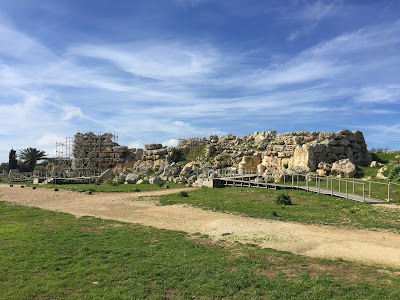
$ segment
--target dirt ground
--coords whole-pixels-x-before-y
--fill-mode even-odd
[[[290,222],[253,218],[224,213],[208,211],[186,205],[180,205],[160,206],[156,200],[150,198],[143,200],[142,196],[157,196],[194,188],[172,189],[132,193],[96,193],[92,195],[61,190],[57,192],[49,189],[41,189],[21,188],[17,186],[0,185],[0,200],[28,206],[33,206],[55,211],[70,213],[78,217],[85,215],[151,226],[162,229],[177,230],[192,233],[208,234],[213,240],[224,240],[230,242],[252,243],[264,247],[287,251],[307,256],[327,258],[338,258],[370,264],[388,266],[400,268],[400,235],[384,231],[371,231],[363,229],[353,229],[344,227],[312,225]]]

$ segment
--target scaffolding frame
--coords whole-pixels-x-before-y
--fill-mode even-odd
[[[112,153],[112,147],[107,149],[107,146],[118,146],[118,136],[115,132],[111,134],[112,133],[102,134],[101,132],[96,135],[83,134],[81,139],[78,140],[74,137],[66,137],[65,141],[56,143],[56,153],[53,176],[60,178],[96,177],[102,173],[107,168],[99,168],[100,164],[108,164],[111,166],[115,158],[107,158],[107,153]],[[73,161],[77,164],[73,166]]]

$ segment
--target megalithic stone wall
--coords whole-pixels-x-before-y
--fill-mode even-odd
[[[115,168],[118,164],[122,164],[131,161],[142,159],[143,149],[130,149],[126,146],[121,146],[113,140],[113,134],[109,133],[105,133],[100,135],[96,135],[91,132],[83,134],[78,132],[74,137],[73,154],[74,158],[72,162],[72,170],[79,170],[91,172],[100,172],[110,168]]]

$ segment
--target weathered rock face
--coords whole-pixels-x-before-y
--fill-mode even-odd
[[[113,134],[107,133],[100,135],[96,135],[90,132],[84,134],[78,133],[74,136],[73,151],[74,160],[72,160],[71,167],[72,171],[81,172],[97,172],[117,167],[118,171],[130,166],[125,166],[125,163],[138,160],[142,158],[143,153],[143,149],[130,149],[126,146],[121,146],[113,140],[114,136]]]
[[[133,184],[137,183],[137,182],[140,178],[141,177],[137,174],[133,173],[128,173],[130,174],[127,174],[125,178],[125,182],[129,184]]]
[[[244,156],[238,166],[239,170],[244,169],[253,169],[257,168],[258,164],[260,163],[260,159],[259,157],[245,156]]]
[[[113,172],[111,169],[108,169],[102,173],[97,179],[96,181],[99,182],[104,182],[112,177],[114,173]]]
[[[365,166],[369,164],[371,160],[371,154],[367,151],[364,137],[360,131],[355,131],[351,132],[347,130],[342,130],[337,133],[332,133],[322,132],[317,135],[317,131],[308,136],[305,132],[301,132],[302,135],[294,134],[286,135],[285,137],[278,135],[281,143],[286,143],[280,148],[273,146],[271,147],[270,156],[277,156],[280,160],[275,161],[275,169],[279,169],[283,163],[293,166],[304,166],[309,168],[314,172],[321,161],[328,163],[332,163],[342,159],[349,158],[353,163]],[[295,145],[294,152],[292,150]]]
[[[317,170],[319,162],[324,162],[330,164],[342,159],[348,158],[355,164],[366,166],[371,162],[371,156],[367,150],[364,138],[360,131],[342,130],[336,133],[332,132],[311,132],[303,131],[283,133],[276,135],[276,131],[256,132],[253,134],[240,138],[233,135],[221,136],[222,137],[212,136],[208,139],[204,138],[180,140],[179,147],[186,147],[205,145],[205,157],[211,159],[214,163],[214,167],[218,168],[227,167],[256,167],[243,160],[243,156],[261,157],[262,160],[261,165],[270,171],[277,172],[285,168],[295,166],[302,166],[308,168],[312,171]],[[321,172],[330,172],[330,170],[325,169]]]
[[[356,167],[348,158],[335,162],[332,166],[332,170],[331,170],[333,174],[348,177],[353,177],[356,173]]]

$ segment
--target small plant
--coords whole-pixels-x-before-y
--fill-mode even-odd
[[[279,217],[278,213],[276,211],[272,211],[272,213],[271,213],[273,217]]]
[[[284,165],[283,163],[283,168],[287,169],[288,168],[288,164],[286,162]]]
[[[290,195],[286,194],[283,193],[283,194],[278,195],[278,196],[275,201],[277,205],[290,205],[292,204]]]
[[[185,191],[181,191],[180,194],[181,197],[189,197],[188,193]]]
[[[140,189],[139,188],[135,188],[134,187],[133,192],[140,192]]]
[[[160,181],[160,182],[156,184],[160,187],[164,187],[165,183],[164,181]]]

